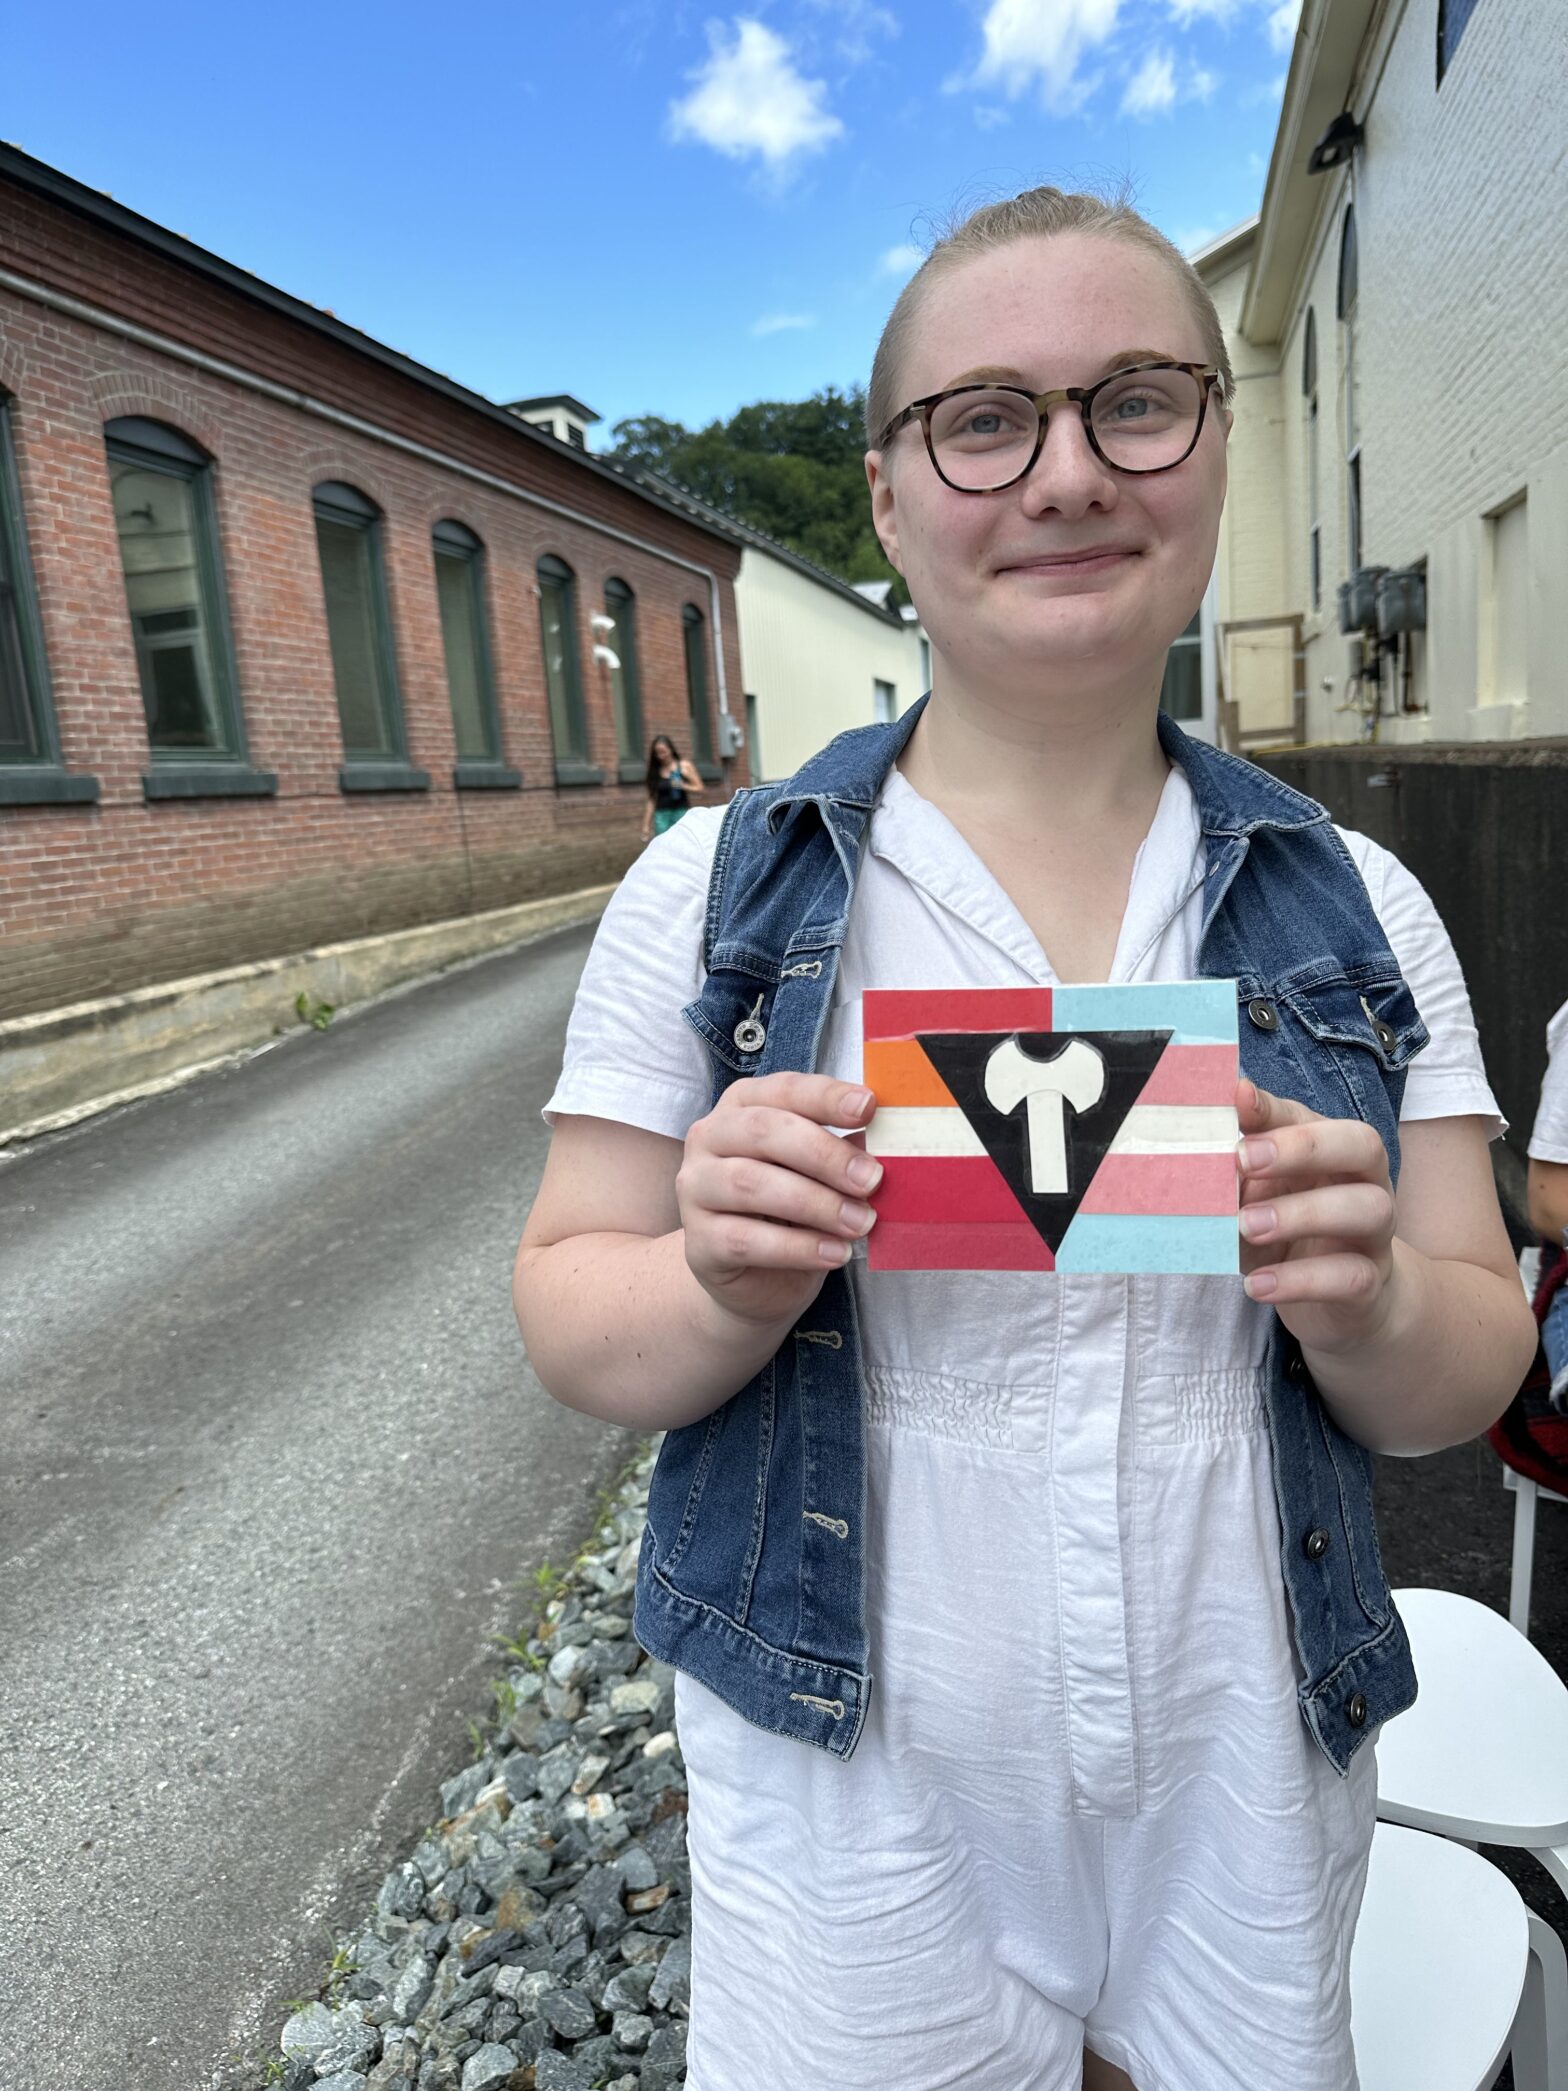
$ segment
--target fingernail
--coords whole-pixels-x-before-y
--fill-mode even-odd
[[[846,1172],[852,1184],[859,1189],[870,1191],[882,1179],[883,1166],[871,1156],[857,1155],[849,1162]]]
[[[835,1266],[841,1266],[849,1261],[852,1254],[852,1245],[846,1242],[837,1240],[820,1239],[818,1246],[819,1258],[826,1263]]]
[[[1274,1232],[1277,1222],[1276,1210],[1270,1206],[1242,1207],[1239,1216],[1239,1225],[1242,1233],[1250,1240],[1259,1240]]]
[[[876,1216],[869,1206],[846,1200],[841,1203],[840,1216],[842,1224],[853,1234],[858,1237],[868,1232]]]
[[[858,1118],[869,1112],[873,1103],[872,1093],[867,1089],[862,1088],[851,1092],[846,1098],[844,1107],[846,1115]]]
[[[1241,1150],[1243,1167],[1249,1171],[1260,1171],[1272,1165],[1277,1160],[1277,1148],[1274,1140],[1259,1137],[1243,1140]]]
[[[1276,1274],[1270,1270],[1261,1270],[1248,1275],[1243,1284],[1248,1296],[1256,1300],[1266,1299],[1276,1291],[1278,1282]]]

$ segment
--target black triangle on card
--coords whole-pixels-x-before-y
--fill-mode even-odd
[[[1028,1219],[1055,1253],[1103,1159],[1145,1088],[1173,1033],[1169,1030],[1054,1032],[920,1032],[916,1037]]]

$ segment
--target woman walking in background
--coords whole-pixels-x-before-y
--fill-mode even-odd
[[[642,833],[643,842],[675,825],[690,808],[691,798],[702,793],[705,787],[693,763],[681,757],[668,736],[658,735],[651,744],[647,772],[647,798]]]

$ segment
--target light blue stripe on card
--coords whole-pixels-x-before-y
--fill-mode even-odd
[[[1053,988],[1051,1005],[1053,1030],[1075,1032],[1102,1030],[1174,1030],[1173,1045],[1234,1044],[1238,1038],[1236,987],[1234,980],[1200,980],[1184,982],[1120,984]]]
[[[1071,1223],[1055,1255],[1055,1267],[1060,1272],[1116,1274],[1236,1274],[1239,1270],[1239,1237],[1235,1216],[1133,1215],[1079,1214]]]

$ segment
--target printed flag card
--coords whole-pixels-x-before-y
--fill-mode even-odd
[[[1204,980],[1179,983],[949,990],[873,990],[863,996],[863,1080],[878,1100],[865,1143],[885,1168],[872,1202],[879,1216],[866,1246],[870,1270],[1017,1270],[1116,1273],[1235,1273],[1239,1271],[1236,1086],[1238,1075],[1236,982]]]

